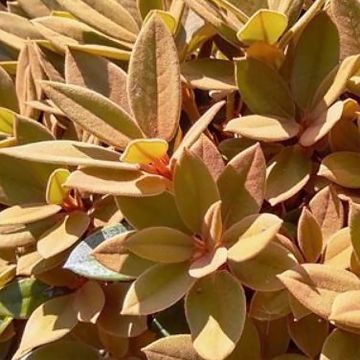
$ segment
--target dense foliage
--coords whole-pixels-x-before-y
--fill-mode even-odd
[[[360,89],[360,0],[15,0],[0,7],[0,359],[27,360],[117,359],[130,360],[360,360]]]

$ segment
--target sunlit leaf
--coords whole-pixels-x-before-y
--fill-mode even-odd
[[[346,269],[350,268],[353,249],[349,226],[341,229],[333,235],[328,239],[324,255],[324,264],[328,265],[332,267],[342,269]]]
[[[186,298],[186,315],[191,331],[194,347],[198,354],[206,359],[213,360],[225,359],[234,349],[241,336],[245,323],[246,303],[244,291],[240,283],[232,276],[227,272],[218,272],[199,280],[195,283]]]
[[[57,213],[61,210],[61,207],[55,204],[31,204],[27,205],[17,205],[6,209],[0,212],[0,226],[17,225],[29,224],[37,221],[45,219]]]
[[[268,142],[280,141],[287,140],[296,136],[300,130],[300,125],[292,119],[259,115],[248,115],[232,120],[226,125],[225,130],[238,134],[250,139]]]
[[[357,276],[346,270],[336,269],[326,265],[316,264],[305,264],[280,274],[278,277],[292,295],[304,306],[319,316],[326,319],[330,316],[333,303],[338,294],[352,290],[360,289],[360,282]]]
[[[240,41],[246,44],[250,44],[259,41],[266,42],[270,44],[275,44],[287,27],[288,23],[287,17],[283,14],[279,12],[270,10],[263,9],[256,12],[240,30],[237,35]]]
[[[161,19],[161,18],[155,15],[143,27],[133,50],[129,65],[129,69],[128,90],[131,108],[138,123],[142,130],[148,137],[157,138],[161,138],[165,140],[171,140],[177,130],[180,112],[180,102],[181,98],[180,87],[180,70],[176,48],[171,34]],[[171,103],[170,107],[167,105]]]
[[[23,355],[38,346],[44,345],[59,339],[63,337],[73,329],[77,322],[76,314],[72,307],[73,299],[73,295],[70,294],[50,300],[37,308],[32,314],[27,322],[21,342],[14,356],[14,359],[19,359]]]
[[[292,253],[282,246],[274,242],[270,242],[265,249],[256,256],[255,257],[243,262],[229,261],[230,268],[231,270],[241,282],[252,289],[260,291],[275,291],[283,289],[284,285],[279,280],[277,276],[288,269],[290,269],[297,265],[297,261]],[[257,268],[257,272],[253,270]]]
[[[253,258],[266,248],[270,241],[274,239],[282,224],[282,220],[273,214],[261,214],[259,215],[251,215],[243,219],[228,229],[224,234],[222,239],[224,243],[232,247],[230,247],[228,256],[231,261],[237,262],[241,262],[249,260]]]
[[[51,228],[42,235],[37,244],[37,249],[43,258],[49,258],[58,254],[66,250],[76,243],[87,230],[90,223],[90,220],[87,214],[81,211],[75,211],[64,217],[64,219]]]
[[[148,164],[157,161],[161,160],[167,154],[168,148],[168,144],[166,141],[159,139],[142,139],[140,140],[134,140],[129,143],[121,157],[121,160],[128,163],[141,164]]]
[[[63,187],[63,186],[67,179],[70,174],[70,171],[66,169],[57,169],[51,174],[47,184],[46,199],[48,204],[56,204],[61,205],[66,198],[69,192],[69,190]]]
[[[299,219],[297,236],[299,245],[304,257],[307,262],[316,262],[320,256],[323,249],[323,239],[321,229],[316,219],[308,209],[304,208],[303,209]]]
[[[343,186],[347,188],[355,189],[360,188],[360,168],[358,167],[360,156],[358,153],[341,151],[341,152],[332,153],[324,158],[321,164],[318,174],[339,185]]]

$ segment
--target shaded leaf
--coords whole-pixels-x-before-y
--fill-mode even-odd
[[[138,278],[131,286],[125,298],[123,307],[122,314],[127,315],[145,315],[155,313],[171,306],[183,297],[196,280],[189,276],[187,270],[188,262],[176,264],[162,264],[156,265],[149,269]]]

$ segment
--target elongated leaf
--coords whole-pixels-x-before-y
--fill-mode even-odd
[[[287,140],[296,136],[300,130],[300,125],[293,120],[286,118],[272,117],[257,115],[248,115],[232,120],[226,125],[225,130],[236,133],[248,138],[261,141],[270,142]]]
[[[328,319],[331,313],[331,309],[335,299],[340,293],[352,290],[360,289],[360,281],[355,275],[348,271],[336,269],[325,265],[317,264],[305,264],[289,270],[278,276],[278,277],[292,295],[304,306],[322,318]]]
[[[11,207],[4,210],[0,213],[0,226],[16,225],[20,225],[32,223],[41,220],[45,219],[57,213],[61,210],[61,207],[57,205],[37,204],[32,204],[28,205],[20,205]]]
[[[35,279],[15,280],[0,290],[0,312],[1,316],[9,316],[18,319],[27,319],[36,308],[46,301],[50,299],[51,295],[50,287],[47,285]]]
[[[143,137],[141,131],[130,116],[124,110],[102,95],[91,90],[75,85],[71,85],[54,82],[42,82],[42,87],[46,94],[55,104],[59,108],[73,121],[106,142],[112,145],[124,148],[131,139],[139,138]]]
[[[358,258],[359,258],[360,252],[360,205],[352,202],[351,204],[349,218],[349,222],[350,232],[351,242],[355,253]]]
[[[292,197],[302,189],[310,178],[311,162],[303,153],[299,147],[287,147],[273,158],[267,170],[267,185],[265,198],[269,201],[269,203],[273,206]]]
[[[225,227],[229,227],[246,216],[259,212],[264,199],[265,191],[265,167],[266,165],[263,153],[259,144],[257,144],[241,152],[228,163],[218,180],[218,185],[222,202],[222,208],[223,220]]]
[[[26,325],[22,339],[18,349],[14,356],[14,359],[19,359],[23,355],[38,346],[44,345],[59,339],[63,337],[71,331],[75,326],[77,322],[76,314],[72,307],[73,299],[73,295],[70,294],[50,300],[37,308],[32,314]]]
[[[198,139],[202,133],[203,133],[219,111],[224,105],[226,101],[220,101],[215,104],[202,115],[189,130],[183,139],[179,146],[174,153],[171,159],[171,162],[172,168],[176,162],[180,157],[186,148],[190,148]]]
[[[141,230],[132,235],[125,240],[124,246],[132,252],[141,257],[155,262],[164,263],[176,263],[188,260],[193,256],[195,250],[194,241],[191,237],[177,230],[166,227],[154,227]]]
[[[184,224],[177,209],[174,196],[171,192],[166,191],[158,195],[146,197],[116,197],[116,203],[126,219],[133,227],[139,230],[151,227],[164,226],[180,230],[186,233],[189,231]]]
[[[192,87],[204,90],[237,90],[234,77],[234,66],[232,62],[226,60],[210,59],[203,58],[205,59],[199,59],[186,62],[181,65],[181,73],[188,84]]]
[[[302,33],[297,43],[294,56],[294,61],[291,74],[291,87],[297,104],[304,109],[308,108],[318,87],[328,73],[339,64],[339,35],[335,25],[330,18],[325,12],[321,12],[308,24]]]
[[[297,234],[299,246],[307,262],[316,262],[320,256],[323,249],[323,239],[321,230],[320,226],[315,218],[307,208],[303,208],[302,212],[299,219],[298,228],[298,232]]]
[[[46,259],[54,256],[66,250],[76,243],[87,230],[90,223],[90,219],[86,213],[81,211],[75,211],[66,216],[63,220],[50,229],[42,235],[37,244],[37,249],[41,256],[42,256]]]
[[[83,49],[79,50],[73,47],[72,47],[66,52],[65,63],[65,77],[67,83],[84,87],[101,94],[108,98],[119,106],[129,114],[131,114],[129,103],[126,91],[127,75],[122,69],[106,59],[86,53]],[[94,76],[94,72],[100,72],[104,75],[100,77]]]
[[[236,72],[237,84],[241,95],[247,105],[253,113],[266,116],[273,115],[286,118],[294,118],[295,110],[293,102],[287,85],[282,77],[272,68],[261,61],[250,58],[242,58],[236,62]]]
[[[273,214],[261,214],[259,215],[251,215],[238,222],[228,229],[223,235],[222,241],[229,246],[231,246],[228,253],[229,259],[235,262],[242,262],[253,258],[266,248],[266,247],[279,231],[282,224],[282,220]]]
[[[58,141],[48,141],[3,149],[0,150],[0,155],[3,154],[19,159],[53,164],[79,166],[77,165],[97,167],[96,166],[107,168],[120,169],[137,169],[137,166],[121,163],[119,161],[119,155],[115,152],[102,147],[79,142],[64,140],[60,140]]]
[[[166,309],[181,299],[194,283],[195,279],[190,277],[187,271],[189,264],[187,262],[176,264],[161,264],[153,266],[138,278],[131,286],[125,298],[123,307],[122,314],[127,315],[145,315],[154,313]]]
[[[327,338],[325,342],[320,356],[320,360],[343,360],[341,359],[355,360],[359,358],[360,354],[360,348],[359,344],[360,336],[346,332],[339,329],[335,329]]]
[[[246,302],[244,290],[239,282],[232,275],[227,272],[221,271],[199,280],[195,283],[186,298],[186,315],[191,331],[194,347],[200,356],[209,360],[221,360],[226,358],[234,349],[241,336],[244,327],[246,315]]]
[[[342,204],[336,193],[332,187],[326,187],[319,191],[311,200],[309,204],[310,209],[319,224],[321,228],[324,240],[327,241],[327,239],[335,233],[342,228],[344,220],[344,209]]]
[[[0,106],[6,108],[15,112],[19,112],[19,109],[15,87],[11,78],[7,73],[1,66],[0,68]]]
[[[107,227],[91,235],[77,245],[71,253],[64,265],[64,268],[69,270],[84,277],[97,280],[108,281],[120,281],[125,279],[128,280],[128,277],[110,270],[106,268],[98,262],[95,259],[91,254],[96,247],[107,239],[127,230],[121,225],[116,225],[111,227]]]
[[[337,152],[329,155],[324,158],[321,164],[318,174],[339,185],[343,186],[347,188],[355,189],[360,188],[360,168],[358,167],[360,156],[358,153],[352,152],[347,152],[343,151],[341,152]]]
[[[180,71],[177,52],[172,36],[160,17],[154,15],[143,27],[132,53],[129,65],[128,91],[131,107],[137,122],[147,137],[160,138],[171,141],[178,127],[181,105],[180,80]]]
[[[349,227],[345,227],[340,230],[333,235],[328,240],[324,255],[324,264],[328,265],[332,267],[346,270],[351,267],[351,259],[353,251],[351,240],[351,235]]]
[[[360,49],[360,44],[359,39],[360,29],[356,20],[360,15],[360,4],[355,0],[348,0],[344,1],[338,0],[332,0],[331,3],[331,10],[332,18],[336,25],[338,29],[340,35],[341,57],[343,59],[349,55],[353,55],[359,53]]]
[[[240,41],[246,44],[250,44],[258,41],[261,42],[265,42],[271,44],[275,44],[287,27],[288,23],[287,17],[283,14],[279,12],[275,11],[262,9],[256,12],[247,22],[240,30],[237,35]]]
[[[136,36],[132,31],[137,31],[137,25],[125,9],[116,1],[111,0],[107,1],[98,0],[94,1],[90,0],[58,0],[58,3],[65,9],[84,22],[108,35],[124,41],[132,42],[136,40]]]
[[[104,169],[92,167],[85,167],[72,173],[69,177],[65,184],[65,186],[88,192],[99,194],[110,194],[116,196],[151,196],[160,194],[169,188],[170,181],[162,176],[149,174],[144,172],[115,169]]]
[[[176,166],[174,178],[174,182],[175,198],[178,209],[181,216],[186,225],[195,233],[200,233],[204,216],[210,205],[219,200],[219,193],[215,182],[205,165],[199,158],[188,151],[185,151]]]

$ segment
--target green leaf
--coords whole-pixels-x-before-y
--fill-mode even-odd
[[[12,282],[1,289],[0,290],[0,316],[9,316],[16,319],[27,319],[36,308],[53,296],[51,289],[48,285],[42,283],[35,279],[28,278],[28,279],[19,280],[17,279]]]
[[[127,197],[123,196],[115,198],[117,205],[126,219],[134,228],[139,230],[151,227],[164,226],[176,229],[186,233],[189,231],[183,222],[176,206],[174,194],[166,191],[158,195],[146,197]]]
[[[263,9],[257,11],[237,33],[239,40],[248,45],[255,42],[265,42],[271,45],[275,44],[281,36],[287,27],[288,23],[287,17],[283,14],[279,12],[270,10]]]
[[[234,278],[229,272],[221,271],[208,276],[197,281],[193,286],[186,298],[186,314],[192,335],[194,348],[201,357],[208,360],[223,360],[232,353],[241,336],[244,327],[246,316],[246,300],[244,291],[239,281]]]
[[[174,186],[175,198],[178,209],[181,216],[186,225],[195,233],[200,234],[203,220],[208,208],[215,202],[219,200],[219,193],[215,182],[209,171],[201,159],[188,151],[186,149],[176,165],[174,177]]]
[[[190,277],[188,270],[189,264],[187,262],[176,264],[161,264],[155,265],[143,273],[130,287],[123,304],[122,314],[127,315],[146,315],[155,313],[165,309],[174,304],[184,296],[194,283],[196,279]]]
[[[321,12],[308,24],[302,33],[297,43],[294,55],[294,60],[291,73],[291,86],[296,103],[303,109],[308,109],[319,86],[326,76],[338,65],[339,59],[339,35],[335,25],[330,18],[325,12]]]
[[[192,237],[172,228],[166,227],[154,227],[141,230],[132,235],[125,240],[124,246],[133,253],[145,259],[160,263],[176,263],[188,260],[194,255],[195,249]]]
[[[340,151],[339,152],[333,153],[325,157],[322,162],[319,170],[318,175],[322,176],[331,181],[339,185],[352,189],[356,189],[360,188],[360,168],[359,164],[360,158],[360,154],[354,152]]]
[[[177,131],[181,108],[181,97],[180,70],[178,56],[175,44],[172,36],[160,17],[155,15],[145,24],[140,33],[131,55],[129,66],[128,91],[131,108],[135,117],[137,122],[146,136],[152,138],[160,138],[166,140],[171,140]]]
[[[77,245],[71,253],[64,265],[64,268],[70,270],[79,275],[91,279],[106,281],[126,281],[130,278],[106,268],[97,261],[95,259],[91,254],[96,247],[107,239],[127,231],[128,230],[121,225],[117,225],[105,228],[91,235]]]
[[[16,114],[12,111],[6,108],[0,108],[0,133],[4,133],[8,135],[12,135],[13,133],[15,120],[15,116]]]
[[[61,205],[69,194],[69,189],[64,188],[63,186],[70,174],[70,170],[58,168],[50,176],[48,182],[46,192],[46,200],[48,204],[56,204]]]
[[[121,108],[104,96],[93,91],[76,85],[71,85],[55,82],[41,82],[43,89],[47,95],[55,104],[61,110],[73,121],[91,133],[110,144],[121,148],[125,148],[128,142],[132,139],[143,137],[142,133],[131,117]]]
[[[236,62],[236,72],[237,84],[241,95],[247,105],[253,113],[266,116],[273,115],[286,118],[294,118],[295,112],[294,104],[287,85],[284,80],[277,71],[264,63],[258,60],[250,58],[242,58]]]
[[[310,178],[311,166],[312,165],[311,161],[302,151],[299,147],[295,146],[296,147],[288,147],[283,150],[271,160],[271,162],[267,170],[267,185],[265,198],[269,201],[269,203],[273,206],[290,198],[299,192],[303,188]]]
[[[136,3],[142,18],[143,19],[145,19],[148,14],[151,10],[165,10],[164,1],[165,0],[137,0]]]
[[[233,158],[226,166],[218,180],[218,186],[222,203],[222,209],[223,221],[226,228],[232,225],[246,216],[257,213],[260,209],[264,199],[265,189],[266,163],[260,145],[256,144],[243,151]]]

